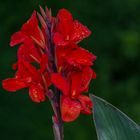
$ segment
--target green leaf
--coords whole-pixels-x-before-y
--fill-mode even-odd
[[[90,97],[92,100],[94,105],[93,110],[93,118],[97,134],[98,140],[140,140],[140,127],[133,121],[131,119],[118,109],[104,100],[100,98],[93,95],[90,95]]]

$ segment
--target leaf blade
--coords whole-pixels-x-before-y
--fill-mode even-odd
[[[98,140],[140,140],[140,127],[132,120],[126,115],[118,109],[106,101],[96,96],[92,95],[90,95],[90,97],[92,100],[94,105],[93,110],[93,118],[97,134]]]

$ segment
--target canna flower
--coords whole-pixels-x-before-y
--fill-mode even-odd
[[[80,113],[87,114],[91,114],[92,103],[89,97],[83,94],[88,92],[89,87],[91,80],[96,78],[96,73],[91,68],[96,60],[96,56],[80,46],[76,45],[91,34],[91,31],[85,26],[78,21],[73,19],[72,14],[68,10],[64,9],[60,9],[56,17],[51,17],[51,11],[46,8],[45,12],[40,6],[41,15],[35,11],[26,23],[24,23],[20,30],[12,35],[10,43],[11,46],[19,45],[17,56],[18,60],[13,66],[13,68],[16,72],[14,77],[2,81],[2,85],[5,90],[12,92],[25,88],[29,88],[29,95],[32,101],[39,103],[45,101],[47,96],[48,96],[52,104],[55,114],[56,120],[61,117],[64,122],[70,122],[76,120]],[[52,91],[53,87],[55,88],[54,93]],[[39,22],[41,23],[41,27],[39,26]],[[57,114],[58,111],[62,114]]]
[[[78,99],[77,97],[77,100],[72,99],[68,97],[64,96],[61,97],[61,104],[60,108],[61,106],[62,119],[63,121],[68,122],[75,121],[73,120],[77,119],[81,112],[84,114],[88,114],[87,115],[91,114],[91,110],[92,106],[93,106],[91,101],[89,97],[88,96],[80,95]]]
[[[46,76],[46,84],[48,81],[48,86],[50,85],[50,81],[47,80],[46,73],[44,76],[42,73],[29,63],[23,60],[19,60],[18,63],[18,69],[16,73],[14,78],[9,78],[5,80],[3,80],[3,88],[8,91],[13,92],[14,92],[20,89],[25,88],[29,88],[29,95],[34,102],[40,102],[45,100],[45,94],[46,92],[44,86],[45,86],[42,77],[44,77],[44,80]]]
[[[72,43],[77,43],[81,41],[85,38],[89,36],[91,33],[91,32],[86,26],[82,25],[79,21],[75,20],[74,21],[72,15],[68,10],[64,9],[62,9],[58,11],[57,17],[58,21],[55,31],[53,38],[53,40],[56,46],[66,46]]]
[[[91,102],[89,98],[90,97],[84,96],[82,94],[83,92],[87,92],[88,90],[89,84],[91,80],[94,76],[94,74],[93,70],[89,67],[85,67],[82,71],[76,72],[71,73],[67,78],[62,77],[61,74],[54,73],[51,77],[52,81],[52,82],[58,89],[62,91],[63,95],[62,96],[61,103],[61,107],[62,119],[67,122],[75,120],[78,116],[79,116],[80,112],[87,114],[90,114],[91,112],[92,103]]]

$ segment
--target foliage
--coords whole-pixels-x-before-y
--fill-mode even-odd
[[[122,112],[112,105],[110,104],[106,101],[101,98],[98,97],[91,94],[90,96],[94,104],[93,113],[93,118],[95,125],[95,126],[97,133],[98,140],[113,140],[111,139],[118,140],[139,140],[140,138],[140,127],[132,120],[126,115]]]

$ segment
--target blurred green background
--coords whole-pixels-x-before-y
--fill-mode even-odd
[[[0,3],[0,80],[13,76],[14,72],[11,68],[11,64],[16,61],[16,55],[17,47],[13,48],[8,47],[11,34],[19,30],[21,26],[31,15],[34,9],[39,10],[38,5],[51,7],[54,16],[60,8],[67,8],[73,13],[74,17],[78,19],[92,30],[92,35],[80,44],[85,47],[97,55],[97,59],[95,63],[94,68],[97,73],[97,79],[93,81],[90,87],[90,92],[107,100],[120,109],[133,119],[140,125],[140,56],[140,0],[109,0],[107,1],[99,0],[39,0],[41,1],[34,0],[1,0]],[[9,93],[5,91],[0,86],[0,140],[53,140],[52,122],[51,121],[52,111],[49,102],[46,102],[38,104],[34,103],[29,99],[27,90],[22,90],[15,93]],[[92,122],[92,116],[87,116],[81,115],[75,122],[65,124],[65,140],[86,140],[97,139],[93,123]]]

